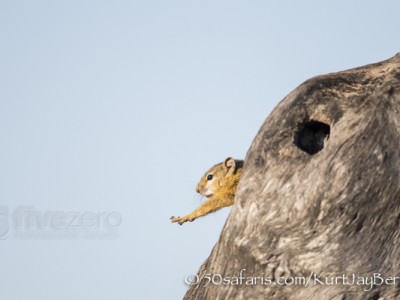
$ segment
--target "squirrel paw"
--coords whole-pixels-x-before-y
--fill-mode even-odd
[[[171,222],[175,223],[176,222],[180,225],[182,225],[184,223],[190,221],[188,222],[192,222],[196,219],[194,218],[192,218],[190,219],[186,217],[175,217],[173,216],[170,218]]]

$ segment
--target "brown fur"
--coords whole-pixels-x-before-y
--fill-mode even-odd
[[[196,191],[202,195],[209,198],[190,214],[183,217],[171,217],[171,222],[177,222],[181,225],[187,221],[191,222],[198,218],[206,215],[224,207],[232,205],[234,203],[234,199],[238,183],[242,174],[243,160],[235,160],[229,157],[221,163],[214,166],[205,173],[197,185]],[[213,177],[212,182],[208,183],[209,180],[207,178],[210,174]]]

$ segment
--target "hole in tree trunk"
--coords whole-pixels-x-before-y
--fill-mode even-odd
[[[310,120],[306,120],[298,125],[297,131],[295,132],[294,139],[294,144],[302,150],[310,154],[315,154],[323,149],[324,145],[324,140],[329,137],[330,131],[330,125],[318,121]]]

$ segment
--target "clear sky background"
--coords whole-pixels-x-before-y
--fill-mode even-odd
[[[29,299],[85,300],[132,299],[181,299],[186,290],[183,277],[197,271],[216,243],[230,208],[182,226],[170,223],[169,216],[188,214],[202,202],[194,190],[198,180],[209,167],[229,156],[244,158],[260,126],[277,103],[294,88],[312,76],[346,69],[386,59],[400,52],[400,1],[208,1],[40,1],[1,1],[0,5],[0,239],[0,299],[12,300]],[[72,212],[90,219],[76,224],[72,231],[91,230],[90,215],[114,212],[114,220],[107,220],[119,234],[113,239],[89,238],[19,238],[16,233],[31,230],[57,232],[57,223]],[[17,211],[24,213],[17,219]]]

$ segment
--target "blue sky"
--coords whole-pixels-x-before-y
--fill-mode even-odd
[[[0,249],[0,299],[180,299],[185,293],[184,277],[196,271],[215,245],[230,209],[226,209],[192,223],[179,226],[168,221],[171,215],[185,215],[202,203],[194,190],[198,180],[209,167],[229,156],[244,158],[260,126],[277,103],[294,88],[310,77],[384,60],[400,52],[398,1],[205,1],[0,1]],[[74,215],[77,221],[71,229],[72,234],[98,230],[115,235],[108,239],[84,236],[78,239],[56,235],[58,225],[66,225]],[[33,230],[40,233],[50,231],[50,236],[21,238]]]

